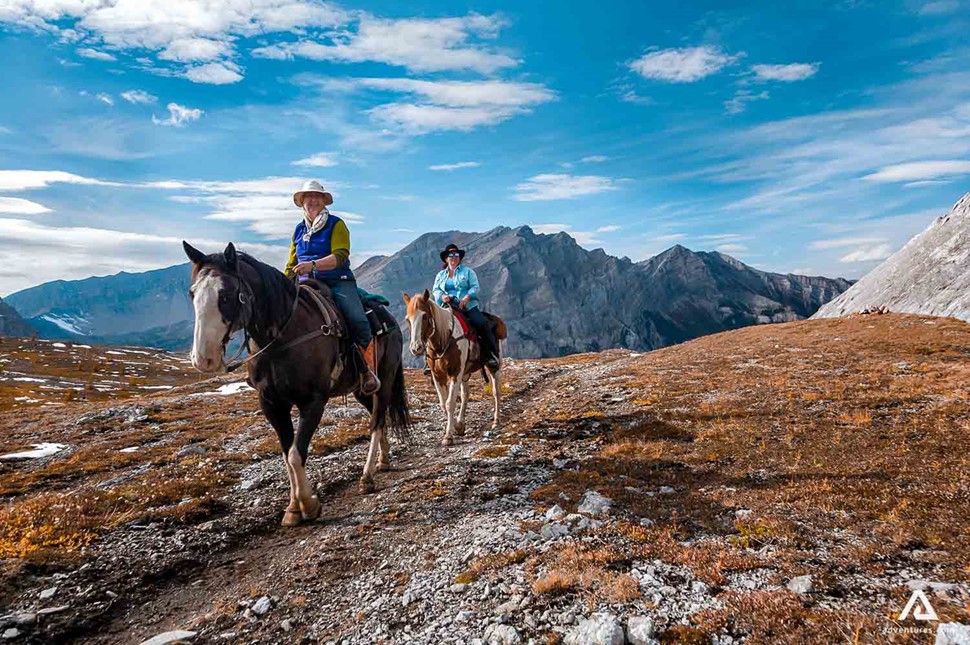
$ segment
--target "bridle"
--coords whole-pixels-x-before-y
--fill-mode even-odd
[[[428,326],[430,332],[425,336],[423,333],[421,340],[426,346],[426,352],[429,358],[434,361],[446,354],[456,341],[454,334],[455,316],[451,313],[451,324],[448,335],[448,341],[446,345],[443,349],[439,350],[432,342],[437,338],[438,332],[434,310],[434,306],[430,301],[426,301],[428,305],[428,309],[425,313],[430,322]]]

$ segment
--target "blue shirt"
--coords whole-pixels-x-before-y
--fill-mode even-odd
[[[466,296],[470,296],[466,309],[472,309],[479,306],[478,294],[479,286],[479,281],[474,270],[460,264],[456,268],[454,277],[449,277],[449,269],[444,269],[438,273],[435,279],[433,290],[433,296],[439,305],[443,304],[442,296],[446,294],[458,302]]]

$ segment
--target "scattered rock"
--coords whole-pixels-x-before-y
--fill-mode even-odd
[[[569,530],[565,525],[554,523],[547,523],[540,528],[540,536],[544,539],[549,540],[564,536],[569,534]]]
[[[505,616],[515,614],[519,609],[519,605],[517,600],[510,600],[498,606],[494,612],[496,616]]]
[[[791,579],[787,585],[787,588],[794,593],[802,594],[806,594],[810,592],[812,588],[812,579],[810,575],[803,575]]]
[[[936,593],[943,594],[947,593],[957,588],[957,585],[952,583],[947,583],[935,582],[919,579],[916,579],[906,582],[906,586],[912,591],[923,590],[929,589]]]
[[[558,521],[565,517],[567,513],[564,509],[557,504],[552,507],[546,511],[545,517],[548,521],[553,522]]]
[[[261,616],[267,613],[271,607],[271,599],[267,596],[263,596],[256,600],[250,608],[254,614]]]
[[[280,626],[283,631],[289,633],[293,628],[293,624],[290,619],[286,619],[281,622]]]
[[[460,594],[464,593],[467,589],[468,585],[464,583],[456,583],[450,586],[450,591],[456,594]]]
[[[614,615],[606,613],[596,613],[582,621],[568,633],[564,641],[565,645],[624,645],[625,641],[624,630]]]
[[[484,633],[484,641],[490,645],[514,645],[522,642],[520,636],[514,627],[509,625],[492,623],[488,626]]]
[[[183,630],[175,630],[160,634],[142,642],[141,645],[165,645],[179,641],[189,640],[194,638],[198,632]]]
[[[182,457],[194,455],[202,455],[207,452],[206,448],[200,445],[190,445],[184,447],[177,451],[176,456],[178,457]]]
[[[669,486],[662,486],[659,490],[660,495],[661,494],[673,494],[676,492],[675,489]]]
[[[54,597],[58,589],[56,586],[54,587],[48,588],[41,591],[39,595],[40,600],[48,600]]]
[[[62,612],[68,610],[70,606],[64,605],[59,606],[48,608],[44,608],[37,611],[37,616],[43,616]]]
[[[645,616],[632,616],[627,622],[626,637],[631,645],[652,645],[654,642],[653,638],[654,626],[652,619]]]
[[[753,511],[749,509],[739,509],[735,511],[735,515],[737,519],[747,519],[753,515]]]
[[[582,498],[578,507],[578,512],[593,515],[603,515],[608,513],[612,504],[612,500],[595,491],[587,491]]]
[[[15,627],[6,629],[3,633],[1,637],[5,640],[12,640],[20,636],[20,631]]]
[[[262,482],[260,479],[248,479],[243,481],[238,485],[239,489],[243,491],[248,491],[253,490],[259,487]]]
[[[567,464],[567,460],[563,459],[553,458],[553,466],[558,469],[561,469],[565,468]]]
[[[649,527],[654,525],[655,523],[652,519],[648,518],[641,518],[639,522],[640,525],[644,527]]]
[[[970,645],[970,626],[959,623],[939,623],[936,634],[935,645]]]

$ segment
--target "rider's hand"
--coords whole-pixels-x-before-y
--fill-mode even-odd
[[[459,304],[461,308],[466,308],[468,304],[470,301],[470,297],[471,296],[467,295],[466,296],[462,298]]]
[[[311,262],[303,262],[296,264],[293,268],[293,272],[298,275],[308,275],[312,273],[312,266]]]
[[[446,295],[442,295],[442,299],[443,303],[450,303],[452,299],[450,295],[444,294]]]

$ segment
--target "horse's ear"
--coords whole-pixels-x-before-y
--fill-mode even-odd
[[[231,271],[236,271],[238,259],[236,250],[233,244],[230,242],[227,246],[224,252],[224,256],[226,263],[228,267]]]
[[[431,296],[430,292],[427,288],[424,290],[423,297],[426,300],[430,300]]]
[[[183,240],[183,248],[187,256],[195,265],[200,266],[203,262],[205,258],[205,254],[191,246],[188,242]]]
[[[403,292],[403,300],[406,306],[410,303],[411,298],[407,292]]]

